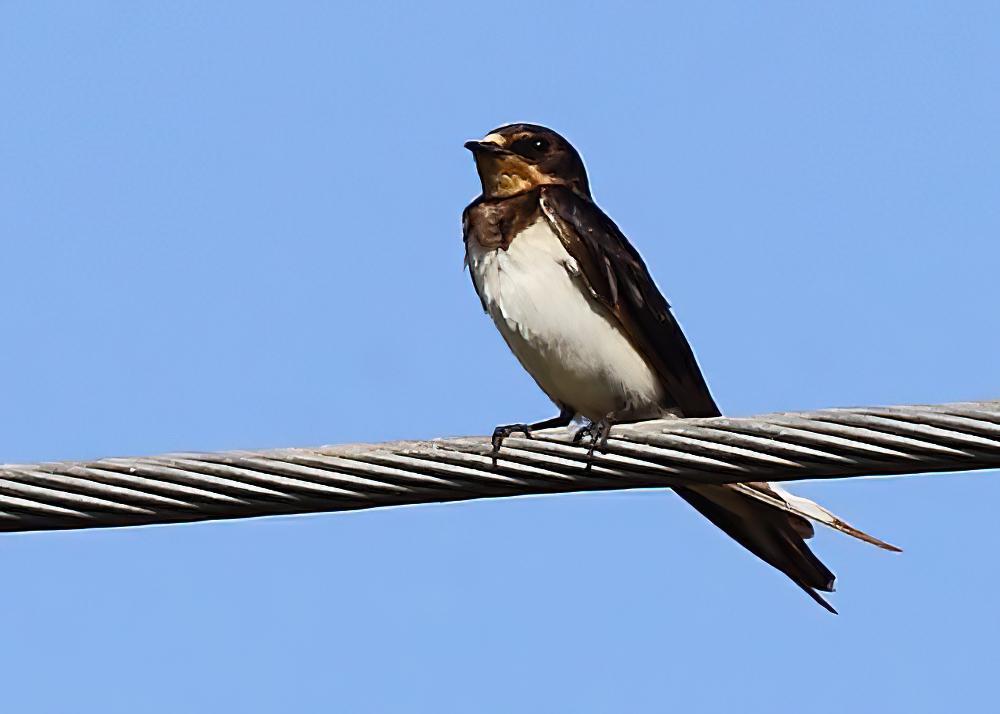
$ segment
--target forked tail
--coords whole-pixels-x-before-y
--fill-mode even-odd
[[[731,537],[764,561],[784,573],[817,602],[832,613],[837,612],[817,591],[830,592],[834,590],[835,576],[811,551],[805,541],[814,535],[811,519],[888,550],[899,551],[896,547],[856,529],[808,499],[798,497],[768,483],[738,484],[678,487],[674,490],[687,502]]]

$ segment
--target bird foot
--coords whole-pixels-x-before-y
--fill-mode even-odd
[[[607,442],[609,438],[612,422],[609,416],[597,421],[592,421],[578,430],[573,437],[573,443],[581,443],[585,437],[589,437],[590,441],[587,456],[587,464],[586,469],[591,471],[595,449],[599,448],[602,453],[606,453]]]
[[[497,465],[497,458],[500,450],[505,439],[515,433],[519,432],[524,434],[525,438],[531,439],[531,428],[528,424],[522,423],[497,426],[493,433],[491,441],[492,445],[492,462],[494,469]]]

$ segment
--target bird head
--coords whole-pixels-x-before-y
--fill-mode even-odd
[[[566,186],[585,198],[591,198],[585,167],[579,154],[567,140],[555,131],[539,125],[519,123],[506,125],[492,130],[483,139],[465,142],[465,147],[473,153],[485,196],[489,198],[503,198],[527,192],[542,185],[557,184]]]

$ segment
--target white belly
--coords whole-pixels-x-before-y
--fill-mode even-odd
[[[574,260],[543,218],[523,231],[511,243],[508,250],[487,250],[470,240],[466,250],[469,267],[484,303],[500,332],[520,362],[551,399],[591,419],[600,419],[612,413],[636,417],[657,415],[664,395],[657,376],[629,341],[611,314],[590,295]]]

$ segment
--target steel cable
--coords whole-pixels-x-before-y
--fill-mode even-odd
[[[605,452],[597,452],[588,466],[587,447],[572,443],[572,431],[560,429],[507,438],[494,467],[489,438],[473,437],[271,450],[200,453],[0,466],[0,532],[123,526],[330,511],[520,495],[639,488],[661,488],[679,484],[798,480],[1000,468],[1000,401],[936,405],[838,409],[737,418],[656,420],[614,427]]]

